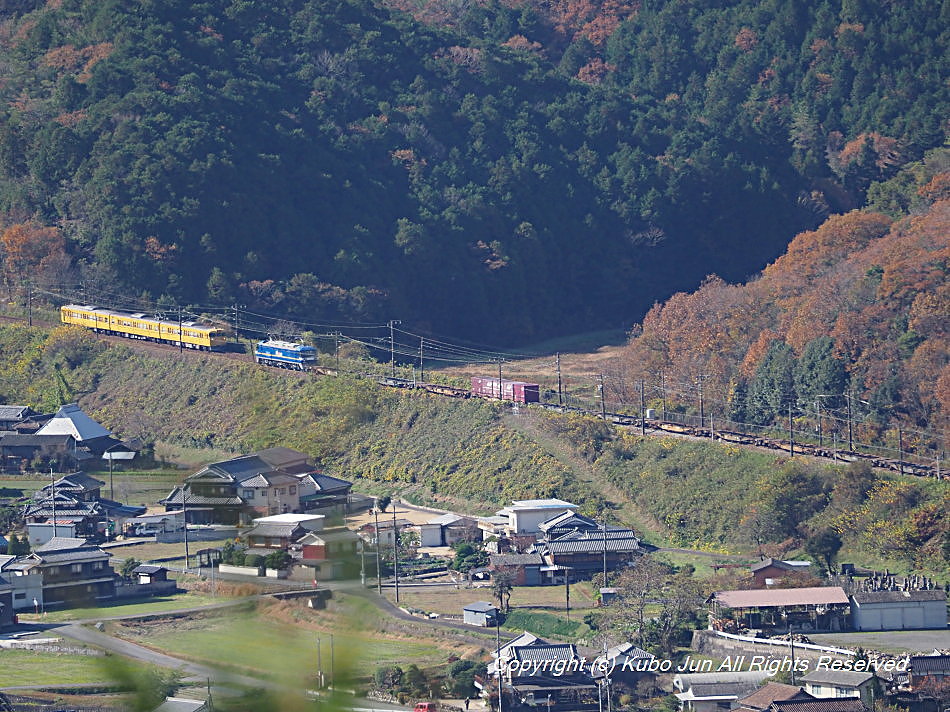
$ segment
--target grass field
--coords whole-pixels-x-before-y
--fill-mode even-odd
[[[49,611],[44,614],[21,613],[19,617],[21,622],[59,623],[69,621],[154,613],[161,613],[178,609],[203,606],[224,602],[229,599],[221,597],[212,597],[208,595],[188,593],[182,593],[177,595],[154,598],[144,601],[105,603],[97,607],[81,608],[74,608],[66,610]]]
[[[164,497],[189,473],[183,470],[169,469],[143,471],[137,470],[113,472],[115,499],[128,504],[150,506],[157,506],[158,500]],[[16,475],[0,474],[0,488],[13,488],[22,490],[25,496],[29,496],[35,491],[49,484],[51,479],[36,474]],[[110,497],[109,474],[107,469],[105,472],[87,472],[104,483],[101,490],[103,497]],[[62,474],[58,473],[54,476],[58,479]]]
[[[106,551],[112,555],[112,562],[113,566],[121,565],[121,562],[128,558],[133,558],[142,562],[153,561],[158,559],[167,560],[172,558],[184,560],[184,542],[170,543],[145,542],[121,546],[107,547]],[[229,540],[220,538],[220,540],[196,541],[189,541],[189,551],[191,558],[191,567],[195,566],[194,556],[196,551],[207,548],[220,548]]]
[[[108,683],[112,681],[105,668],[101,657],[16,650],[0,649],[0,687],[24,685],[53,685],[92,683]]]
[[[476,601],[493,601],[491,587],[467,588],[458,589],[447,586],[435,588],[411,588],[401,587],[400,592],[400,605],[445,615],[461,615],[463,606]],[[511,607],[539,612],[563,613],[565,605],[565,590],[563,586],[537,586],[535,587],[514,587],[510,601]],[[581,614],[594,608],[593,592],[589,581],[571,585],[571,610]],[[390,600],[394,600],[394,594],[392,590],[384,592]]]
[[[421,667],[442,662],[456,647],[422,638],[411,638],[380,632],[380,614],[370,603],[351,597],[336,596],[330,611],[319,612],[308,609],[300,602],[284,602],[253,610],[243,609],[185,619],[125,622],[109,624],[110,633],[179,657],[297,684],[312,675],[317,665],[318,649],[325,672],[329,674],[332,642],[334,671],[338,681],[348,676],[367,678],[380,665],[413,662]]]

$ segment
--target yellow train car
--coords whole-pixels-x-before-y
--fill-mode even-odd
[[[69,304],[61,307],[61,323],[81,326],[92,329],[96,332],[118,335],[123,337],[176,345],[180,344],[185,347],[198,350],[212,350],[219,349],[227,343],[227,333],[222,329],[193,322],[182,322],[179,334],[179,322],[161,319],[143,314],[104,309],[98,307]]]

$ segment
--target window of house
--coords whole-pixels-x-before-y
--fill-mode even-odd
[[[253,489],[245,489],[243,490],[243,494],[242,496],[246,499],[254,499],[255,493]]]
[[[83,568],[82,564],[75,564],[71,565],[70,569],[72,573],[81,573],[83,569]]]
[[[14,596],[15,599],[20,600],[25,599],[27,593],[23,592],[19,592],[21,593],[15,593]]]
[[[279,488],[278,490],[278,494],[281,495],[285,494],[285,488]]]
[[[294,494],[296,493],[296,486],[290,486],[289,489],[289,494],[293,495]]]

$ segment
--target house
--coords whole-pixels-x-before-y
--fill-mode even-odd
[[[859,698],[842,698],[836,699],[790,700],[773,702],[769,708],[769,712],[869,712],[868,708]]]
[[[13,585],[0,573],[0,631],[14,624],[15,616],[13,601]]]
[[[797,631],[839,631],[848,629],[849,600],[841,586],[781,589],[764,589],[721,591],[711,596],[712,612],[711,624],[714,628],[723,629],[737,624],[749,628],[779,628],[783,630],[790,626]]]
[[[211,712],[213,708],[210,701],[204,701],[173,697],[166,697],[164,702],[151,712]]]
[[[18,424],[37,414],[29,406],[5,404],[0,406],[0,430],[4,431],[11,430]]]
[[[770,674],[765,671],[753,671],[735,672],[723,671],[718,672],[677,674],[673,679],[674,694],[680,703],[680,709],[695,712],[716,712],[722,710],[729,710],[739,697],[747,695],[758,687]]]
[[[111,555],[81,538],[56,537],[20,559],[26,563],[28,573],[41,573],[43,577],[43,590],[46,606],[63,605],[69,606],[111,599],[115,597],[115,575],[109,560]]]
[[[938,589],[934,590],[893,591],[887,590],[855,593],[851,597],[851,619],[854,630],[862,631],[933,629],[945,629],[947,625],[947,595],[945,591]]]
[[[44,464],[54,463],[61,468],[71,468],[83,461],[91,459],[92,455],[87,450],[79,448],[74,437],[68,434],[23,434],[10,431],[0,433],[0,461],[6,469],[21,470],[38,461]]]
[[[349,500],[352,483],[344,480],[321,473],[314,472],[298,476],[298,481],[300,505],[303,511],[319,511],[334,514],[346,514],[349,510]]]
[[[579,655],[573,644],[545,644],[513,647],[512,657],[503,669],[503,676],[515,698],[527,705],[561,711],[584,709],[593,709],[598,700],[598,686],[591,674],[589,663]]]
[[[513,657],[515,648],[545,645],[550,644],[545,640],[526,631],[492,652],[492,660],[488,663],[487,670],[487,675],[496,675],[499,660],[503,670],[506,665]]]
[[[306,535],[309,531],[296,522],[263,522],[242,533],[239,537],[247,543],[249,553],[261,553],[265,554],[275,550],[287,550],[294,543]]]
[[[12,606],[15,611],[32,611],[40,609],[44,605],[43,584],[43,574],[37,571],[31,573],[29,563],[21,557],[10,555],[0,557],[0,576],[6,579],[13,587],[13,601]]]
[[[264,524],[296,524],[309,532],[322,531],[326,520],[326,516],[321,514],[303,513],[286,513],[255,518],[253,521],[253,525]]]
[[[245,523],[254,517],[335,507],[348,496],[350,483],[317,473],[314,466],[308,463],[306,455],[287,448],[269,448],[255,453],[208,465],[185,479],[182,485],[175,488],[160,502],[169,510],[186,508],[189,523],[230,524]]]
[[[799,687],[775,682],[770,682],[751,693],[737,700],[733,709],[743,712],[766,712],[774,702],[780,702],[792,700],[806,700],[814,698]]]
[[[950,655],[929,655],[925,656],[910,656],[908,667],[908,682],[913,690],[927,678],[939,683],[950,680]]]
[[[398,536],[403,530],[412,526],[412,522],[403,518],[397,518],[395,521],[389,517],[377,523],[373,522],[363,525],[359,530],[360,534],[365,541],[372,545],[378,545],[383,548],[391,548],[395,539],[394,534]]]
[[[806,692],[816,698],[858,698],[870,707],[873,702],[875,678],[874,674],[870,672],[860,672],[845,670],[835,670],[817,669],[810,672],[802,678]]]
[[[791,574],[810,573],[811,561],[793,560],[785,561],[772,558],[766,558],[751,567],[754,588],[764,588],[780,584],[783,578],[787,577]]]
[[[147,508],[123,504],[101,497],[101,488],[105,483],[80,471],[67,475],[35,492],[31,501],[24,507],[23,515],[27,525],[31,546],[36,548],[55,536],[98,538],[104,538],[113,534],[116,522],[121,526],[125,520],[144,514]]]
[[[477,523],[474,518],[450,513],[447,513],[414,527],[420,532],[420,546],[425,547],[451,546],[460,541],[473,541],[481,539]]]
[[[489,569],[493,574],[500,571],[509,572],[513,577],[513,586],[533,586],[542,584],[541,567],[545,564],[541,556],[536,553],[525,553],[523,554],[491,554],[489,558]]]
[[[540,524],[548,520],[566,510],[575,511],[579,506],[559,499],[536,499],[515,501],[510,505],[498,511],[497,515],[507,518],[507,530],[509,535],[528,534],[536,534],[540,532]]]
[[[565,510],[539,524],[538,528],[541,535],[546,538],[556,538],[561,535],[578,530],[595,530],[600,528],[597,522],[572,510]]]
[[[498,619],[498,608],[490,603],[482,601],[477,601],[463,606],[463,622],[470,625],[483,626],[495,626]]]
[[[312,580],[328,580],[344,578],[355,571],[357,556],[361,550],[359,534],[341,527],[317,532],[308,532],[298,543],[300,550],[300,557],[296,564],[312,569]]]
[[[655,677],[657,673],[650,671],[650,665],[657,659],[653,655],[629,642],[625,642],[609,648],[593,660],[593,671],[604,670],[609,671],[611,681],[622,683],[634,690],[640,680],[649,677]]]
[[[145,537],[177,532],[184,530],[184,510],[179,510],[160,513],[142,515],[128,519],[125,523],[125,535],[132,537]]]
[[[121,444],[110,431],[91,418],[77,404],[73,403],[61,406],[55,415],[36,431],[36,435],[69,435],[73,437],[78,445],[85,448],[96,457],[101,457],[106,450]]]
[[[609,529],[605,530],[583,529],[562,534],[556,538],[543,540],[534,547],[535,551],[540,554],[547,566],[572,570],[576,579],[587,578],[603,569],[606,550],[607,569],[611,571],[632,564],[645,553],[638,538],[631,529]]]

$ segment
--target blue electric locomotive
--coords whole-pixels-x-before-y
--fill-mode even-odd
[[[313,346],[277,340],[269,340],[256,343],[254,355],[257,363],[264,365],[301,371],[309,370],[317,364],[316,350]]]

